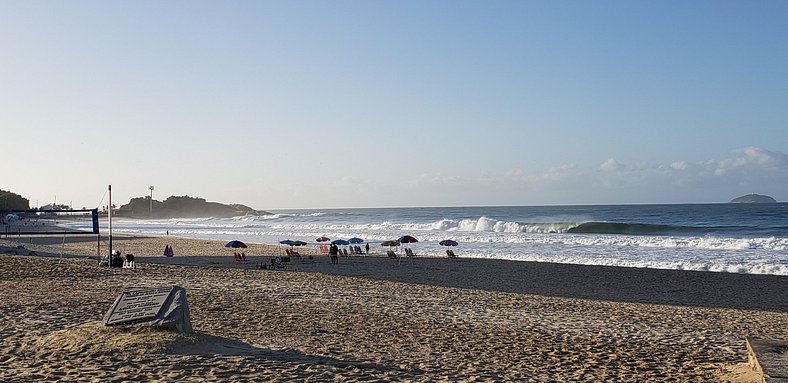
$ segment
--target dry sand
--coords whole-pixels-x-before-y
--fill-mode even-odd
[[[685,382],[754,381],[759,377],[747,370],[745,336],[787,338],[788,321],[788,277],[655,270],[464,259],[406,259],[399,265],[381,256],[340,258],[340,264],[334,267],[324,255],[292,261],[287,271],[260,270],[254,266],[279,251],[279,247],[259,245],[244,250],[251,261],[237,263],[219,242],[170,238],[115,237],[112,247],[137,256],[137,269],[109,269],[96,266],[96,237],[72,238],[40,237],[22,241],[0,240],[0,382],[58,381],[308,381],[317,382],[334,381],[528,381]],[[104,328],[99,321],[123,289],[172,285],[186,287],[195,334],[185,335],[142,329]],[[166,243],[173,246],[177,255],[171,259],[160,256]]]

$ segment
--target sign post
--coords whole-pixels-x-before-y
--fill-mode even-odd
[[[123,291],[117,298],[114,303],[104,316],[104,326],[127,325],[141,325],[173,328],[183,333],[193,333],[188,306],[186,299],[186,290],[180,286],[171,286],[148,288],[140,288]]]
[[[108,313],[109,314],[105,321],[105,325],[109,326],[119,324],[130,322],[146,321],[157,317],[169,295],[175,288],[171,286],[169,287],[155,288],[124,291],[118,298],[113,306]]]

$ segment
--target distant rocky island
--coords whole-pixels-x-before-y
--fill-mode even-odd
[[[777,201],[773,198],[769,196],[756,194],[749,194],[743,196],[737,197],[730,201],[732,203],[776,203]]]
[[[208,202],[203,198],[198,198],[186,196],[171,196],[163,201],[152,200],[149,196],[130,199],[131,201],[114,211],[114,215],[133,218],[226,218],[249,215],[269,215],[269,212],[253,209],[247,206],[239,204],[224,204],[216,202]]]

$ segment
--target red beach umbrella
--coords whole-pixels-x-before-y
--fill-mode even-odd
[[[237,240],[235,240],[228,242],[225,246],[225,247],[232,248],[247,248],[247,246],[246,244],[242,242]]]
[[[323,236],[316,238],[316,242],[325,242],[330,241],[330,238]]]
[[[415,243],[419,241],[416,238],[409,235],[404,235],[406,236],[403,236],[398,239],[398,242],[403,243]]]

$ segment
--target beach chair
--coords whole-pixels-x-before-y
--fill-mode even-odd
[[[301,256],[299,252],[294,249],[290,250],[290,256],[297,258],[300,258]]]
[[[401,257],[394,251],[393,250],[389,250],[386,252],[389,259],[391,259],[399,265],[400,265],[401,261]]]
[[[449,258],[456,258],[456,256],[453,251],[454,250],[448,249],[447,248],[446,253]]]
[[[348,254],[348,252],[346,248],[343,248],[342,250],[342,254],[345,256],[349,255]]]
[[[270,264],[269,269],[277,269],[286,270],[287,268],[287,264],[283,262],[280,261],[278,262],[276,257],[270,259]]]

